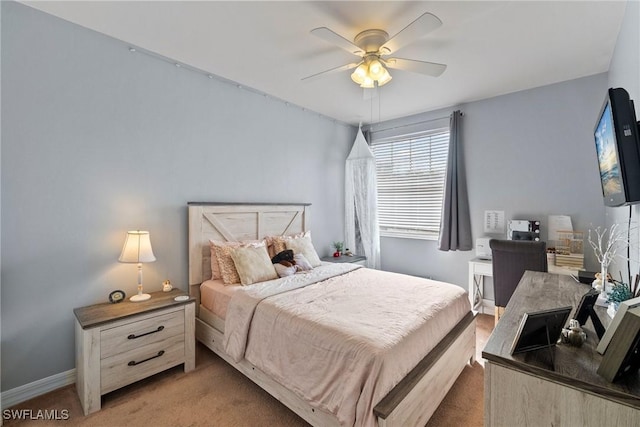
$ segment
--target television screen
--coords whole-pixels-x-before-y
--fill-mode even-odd
[[[597,123],[594,129],[594,136],[603,197],[606,206],[619,206],[640,203],[640,141],[638,137],[638,129],[633,102],[630,98],[628,92],[622,88],[610,88],[608,92],[599,115]]]
[[[619,163],[616,145],[615,132],[613,125],[613,119],[610,102],[607,102],[601,117],[595,130],[595,141],[603,193],[604,197],[609,197],[613,195],[621,193],[623,190]]]

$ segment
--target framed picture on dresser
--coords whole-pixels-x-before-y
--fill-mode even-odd
[[[521,353],[554,346],[558,340],[572,310],[571,306],[564,307],[525,313],[521,321],[512,346],[511,354]]]
[[[620,323],[615,330],[598,368],[597,373],[609,381],[614,382],[621,379],[626,376],[634,374],[640,367],[640,307],[636,307],[627,310],[623,315]]]

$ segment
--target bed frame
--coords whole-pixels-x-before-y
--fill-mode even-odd
[[[310,204],[222,203],[190,202],[188,206],[189,228],[189,292],[197,301],[196,309],[200,310],[200,284],[211,277],[209,240],[233,241],[259,239],[269,235],[288,235],[309,229]],[[475,315],[470,311],[448,335],[385,397],[375,406],[374,411],[380,427],[425,425],[454,383],[466,364],[475,362]],[[338,420],[333,414],[313,407],[245,360],[235,363],[225,352],[222,345],[224,334],[196,315],[196,338],[227,362],[312,425],[317,426],[339,426]]]

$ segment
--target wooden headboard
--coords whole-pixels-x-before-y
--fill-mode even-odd
[[[310,204],[225,203],[209,202],[188,202],[188,210],[189,228],[188,232],[189,260],[189,287],[198,286],[211,277],[211,264],[209,240],[226,241],[236,241],[261,239],[267,236],[282,235],[288,235],[308,230]]]

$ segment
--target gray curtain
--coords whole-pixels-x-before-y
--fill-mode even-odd
[[[469,206],[463,155],[461,128],[461,121],[462,113],[458,110],[452,113],[450,119],[450,141],[449,145],[447,169],[445,180],[441,225],[439,239],[439,249],[443,251],[453,251],[457,250],[466,251],[473,249],[471,232]]]

